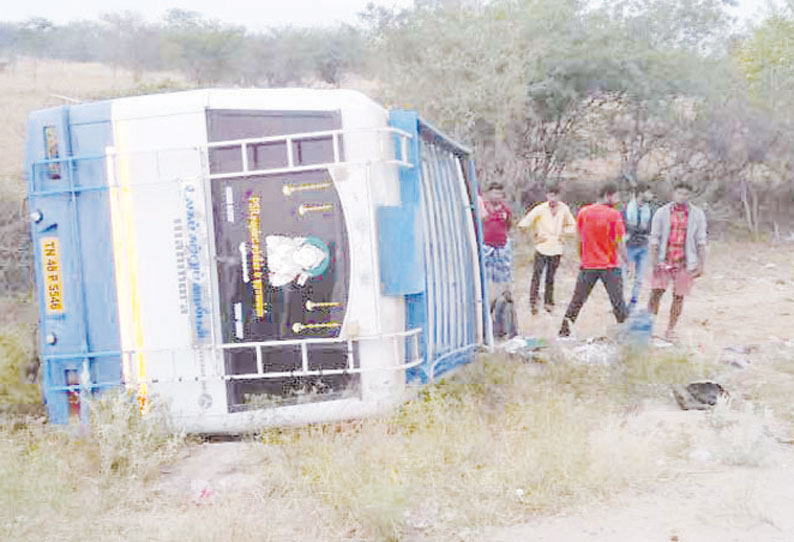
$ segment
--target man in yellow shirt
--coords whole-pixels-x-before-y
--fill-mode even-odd
[[[563,241],[565,235],[575,235],[576,229],[576,222],[568,206],[559,200],[560,190],[558,184],[548,184],[546,191],[546,202],[537,205],[519,222],[518,227],[529,230],[532,235],[535,248],[533,272],[530,289],[530,307],[533,315],[538,314],[537,304],[539,295],[540,277],[545,268],[544,309],[551,314],[554,307],[554,282],[555,274],[563,252]]]

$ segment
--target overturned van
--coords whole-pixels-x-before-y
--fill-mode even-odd
[[[126,98],[40,110],[30,114],[27,149],[28,192],[40,314],[43,392],[51,422],[86,421],[85,397],[106,389],[126,387],[145,405],[155,395],[167,401],[177,425],[193,433],[232,433],[272,424],[293,424],[355,418],[381,411],[404,399],[406,384],[429,382],[449,369],[472,360],[477,345],[489,343],[489,316],[484,303],[476,180],[471,153],[408,110],[386,110],[360,93],[342,90],[279,89],[275,90],[203,90]]]

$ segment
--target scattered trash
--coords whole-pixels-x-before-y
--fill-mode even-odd
[[[615,362],[618,358],[619,353],[618,349],[618,345],[612,338],[605,336],[593,337],[582,340],[575,339],[570,337],[557,339],[557,343],[566,353],[568,358],[574,361],[587,364],[595,364],[606,365]]]
[[[525,353],[531,353],[546,347],[547,345],[545,339],[539,338],[516,336],[502,344],[500,348],[511,355]]]
[[[205,505],[212,504],[216,501],[217,494],[214,490],[210,488],[208,482],[204,480],[195,479],[190,481],[191,501],[197,505]]]
[[[652,341],[651,343],[653,347],[658,348],[668,348],[674,346],[674,343],[660,337],[653,337]]]
[[[606,365],[613,364],[618,358],[618,348],[613,342],[605,338],[598,338],[594,339],[590,339],[584,344],[572,349],[571,352],[574,356],[576,361],[587,364]]]
[[[678,385],[673,386],[673,394],[679,406],[684,410],[704,410],[716,405],[719,398],[728,395],[721,385],[712,381],[698,381],[688,384],[686,387]]]

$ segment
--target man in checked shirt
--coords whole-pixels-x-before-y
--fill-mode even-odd
[[[673,201],[662,207],[655,214],[652,223],[650,242],[650,257],[653,270],[652,289],[648,310],[654,314],[658,313],[661,298],[672,281],[673,287],[673,298],[668,326],[664,338],[669,341],[675,340],[674,329],[682,311],[684,298],[690,292],[693,281],[704,274],[705,254],[707,235],[707,223],[704,211],[688,202],[692,192],[691,186],[684,182],[679,182],[674,186]]]

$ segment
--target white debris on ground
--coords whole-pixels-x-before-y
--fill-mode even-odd
[[[613,345],[605,344],[586,344],[576,348],[572,351],[578,361],[587,364],[594,364],[607,365],[616,361],[618,356],[617,348]]]
[[[671,342],[659,337],[654,337],[651,342],[652,346],[656,348],[669,348],[675,345]]]
[[[499,349],[511,355],[519,355],[530,356],[535,352],[547,346],[545,339],[539,339],[531,337],[526,337],[516,336],[498,346]]]
[[[564,352],[568,355],[575,361],[586,364],[607,365],[611,364],[619,359],[619,351],[618,344],[606,337],[587,338],[584,342],[568,340],[558,342]]]

